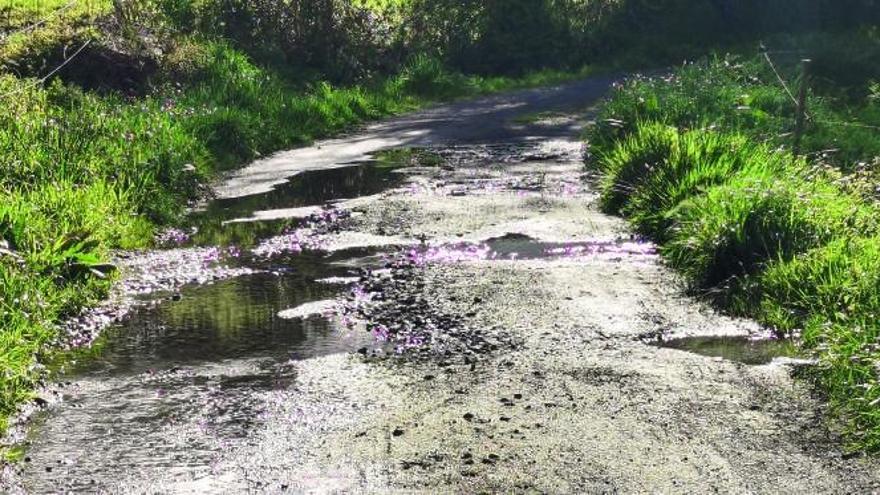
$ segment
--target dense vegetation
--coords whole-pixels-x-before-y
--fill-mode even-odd
[[[601,203],[606,211],[627,216],[638,231],[659,241],[667,261],[684,274],[692,290],[719,302],[734,313],[758,318],[782,337],[796,337],[821,361],[814,374],[844,419],[855,447],[880,450],[880,350],[877,346],[880,330],[875,316],[880,310],[880,275],[877,256],[880,245],[880,208],[877,203],[876,167],[880,159],[880,108],[875,80],[880,77],[880,39],[874,29],[846,35],[787,38],[774,42],[788,52],[793,46],[814,58],[812,88],[808,103],[809,120],[803,139],[804,156],[792,155],[795,105],[765,58],[719,57],[679,68],[669,77],[633,79],[615,90],[590,136],[594,158],[590,163],[602,172]],[[779,64],[784,78],[794,82],[797,64]]]

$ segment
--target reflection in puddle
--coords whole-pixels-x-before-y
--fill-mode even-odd
[[[717,357],[750,365],[768,364],[776,358],[793,358],[798,356],[797,348],[791,341],[775,339],[754,339],[747,337],[715,336],[704,336],[700,337],[688,337],[659,342],[653,345],[690,352],[711,357]]]
[[[542,242],[521,234],[509,234],[502,237],[491,239],[486,243],[493,254],[495,258],[526,259],[564,258],[575,257],[606,257],[610,258],[634,256],[648,256],[656,254],[656,247],[649,243],[615,240],[594,240],[563,243],[555,242]]]
[[[331,169],[306,171],[292,177],[284,184],[267,193],[237,198],[215,200],[208,204],[205,210],[196,212],[191,217],[191,226],[198,229],[192,240],[199,245],[231,245],[252,246],[257,239],[276,235],[298,224],[299,219],[293,218],[228,223],[232,220],[253,217],[255,213],[267,210],[293,209],[302,207],[323,205],[332,201],[377,194],[403,183],[404,175],[395,172],[393,167],[376,163],[367,163]]]
[[[73,383],[63,389],[66,400],[43,413],[32,426],[26,454],[33,460],[24,466],[27,492],[90,491],[93,478],[100,487],[113,487],[113,477],[122,473],[162,470],[170,477],[208,477],[219,453],[247,437],[264,421],[265,412],[281,392],[298,386],[294,361],[354,350],[374,343],[368,332],[348,330],[329,317],[282,319],[277,313],[298,305],[337,297],[340,287],[315,280],[351,276],[353,268],[336,263],[344,259],[369,254],[362,249],[332,255],[306,254],[281,261],[286,270],[249,275],[183,290],[178,300],[138,310],[120,327],[108,330],[101,338],[102,353],[75,364],[66,378]]]
[[[418,265],[435,262],[450,263],[480,260],[528,260],[574,258],[583,258],[587,257],[611,260],[633,257],[650,257],[656,255],[656,248],[653,244],[618,240],[596,240],[572,242],[543,242],[522,234],[508,234],[504,236],[490,239],[482,243],[456,243],[413,247],[404,252],[409,261]]]

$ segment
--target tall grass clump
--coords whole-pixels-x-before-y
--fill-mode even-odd
[[[662,241],[666,239],[681,204],[715,186],[724,184],[735,178],[741,177],[753,180],[768,180],[775,176],[787,174],[793,166],[790,158],[765,146],[751,143],[741,135],[712,131],[689,131],[680,134],[677,145],[666,159],[655,167],[652,174],[637,188],[623,211],[641,233]]]
[[[811,327],[814,331],[817,326],[808,324],[812,321],[845,325],[854,321],[858,322],[866,316],[872,318],[880,314],[880,239],[873,237],[854,237],[838,239],[786,262],[773,263],[761,275],[756,282],[756,287],[764,302],[761,314],[762,320],[785,332]],[[804,337],[806,343],[813,346],[821,343],[822,335],[815,332],[805,332]]]
[[[712,186],[721,184],[738,175],[756,178],[769,178],[785,172],[792,162],[790,158],[765,146],[751,143],[745,136],[709,130],[681,131],[665,124],[647,123],[637,127],[636,131],[618,142],[612,150],[598,158],[598,165],[604,176],[601,185],[600,203],[605,212],[621,214],[631,220],[640,233],[662,239],[670,225],[670,216],[682,202]]]
[[[758,272],[770,261],[789,259],[838,236],[846,236],[861,231],[870,221],[870,211],[858,212],[859,202],[824,180],[806,178],[794,169],[789,177],[762,178],[740,176],[694,197],[680,207],[672,217],[673,231],[663,251],[672,266],[683,272],[696,288],[707,290],[729,287],[734,279]]]
[[[606,153],[601,154],[597,162],[603,176],[601,187],[600,205],[606,213],[618,213],[641,183],[653,172],[654,167],[658,166],[670,156],[678,143],[679,133],[676,128],[664,124],[654,123],[640,125],[635,133],[624,138]]]
[[[828,392],[833,404],[846,420],[846,427],[857,445],[870,450],[880,450],[880,377],[878,362],[880,330],[876,317],[880,314],[880,237],[841,238],[789,261],[774,263],[759,277],[755,285],[760,298],[760,319],[782,332],[802,331],[803,344],[818,351],[821,361],[816,376]]]

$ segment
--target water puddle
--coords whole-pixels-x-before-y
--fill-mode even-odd
[[[171,241],[206,246],[207,257],[260,271],[210,284],[187,287],[160,304],[136,309],[124,323],[105,332],[96,345],[98,350],[70,364],[61,389],[64,399],[39,415],[29,431],[22,477],[25,492],[93,491],[96,486],[112,492],[116,477],[124,473],[163,473],[168,478],[189,480],[209,477],[220,455],[247,439],[266,419],[268,406],[297,392],[296,361],[380,345],[364,329],[353,331],[323,310],[324,302],[336,299],[363,269],[383,268],[390,256],[400,256],[414,263],[479,259],[549,259],[595,257],[614,259],[655,255],[654,245],[620,240],[595,240],[566,243],[543,242],[524,235],[510,234],[483,242],[411,247],[399,253],[390,248],[361,248],[329,253],[315,252],[310,239],[299,239],[296,229],[262,251],[248,248],[300,224],[300,218],[235,222],[231,220],[261,218],[259,211],[291,211],[343,199],[376,194],[399,185],[405,178],[383,162],[301,173],[269,193],[213,202],[190,219],[198,234],[172,233]]]
[[[159,305],[138,309],[125,323],[104,333],[99,342],[100,352],[72,364],[64,379],[71,383],[61,389],[66,398],[37,417],[30,431],[23,470],[26,492],[89,491],[95,479],[101,487],[113,487],[113,473],[167,470],[168,476],[207,477],[220,452],[244,438],[263,421],[267,406],[282,393],[296,388],[297,378],[293,361],[356,350],[375,343],[367,331],[350,331],[333,318],[318,314],[304,318],[283,318],[284,310],[337,297],[344,288],[317,280],[351,277],[353,268],[342,262],[369,254],[362,249],[328,255],[307,253],[278,262],[278,270],[253,274],[211,284],[185,288],[178,296]]]
[[[715,336],[704,336],[673,339],[652,344],[661,347],[681,350],[705,356],[720,358],[749,365],[757,365],[768,364],[777,358],[795,358],[799,355],[797,348],[791,341],[776,339],[755,339],[747,337]]]
[[[333,201],[377,194],[397,186],[403,182],[404,176],[394,171],[395,167],[380,162],[368,162],[340,168],[306,171],[292,177],[284,184],[267,193],[237,198],[214,200],[203,210],[195,212],[190,216],[190,226],[198,230],[192,240],[198,245],[231,245],[250,246],[258,239],[275,235],[298,223],[298,216],[307,216],[296,212],[304,207],[323,205]],[[259,216],[258,212],[270,212]],[[260,216],[269,218],[261,221]],[[253,221],[234,221],[249,219]]]
[[[656,254],[656,249],[653,244],[620,240],[595,240],[572,242],[549,242],[539,241],[528,236],[520,234],[508,234],[501,237],[490,239],[486,243],[493,259],[515,259],[524,260],[587,257],[618,258],[633,256],[648,256]]]

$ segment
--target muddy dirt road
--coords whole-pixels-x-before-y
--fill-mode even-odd
[[[740,340],[761,331],[753,323],[724,317],[680,293],[676,279],[660,262],[651,244],[630,238],[624,222],[596,212],[578,135],[588,111],[523,118],[522,114],[589,107],[610,83],[597,79],[573,85],[451,105],[375,126],[358,135],[275,156],[244,169],[219,188],[224,206],[211,211],[221,228],[251,232],[251,245],[221,246],[220,263],[249,268],[209,285],[190,284],[157,305],[140,308],[106,335],[102,357],[84,360],[63,388],[64,401],[54,404],[31,425],[25,463],[5,474],[11,492],[204,493],[464,493],[487,492],[568,493],[868,493],[880,490],[880,465],[874,460],[846,457],[807,384],[791,377],[800,361],[778,356],[786,351]],[[396,170],[344,165],[385,147],[427,145],[431,152]],[[701,336],[700,354],[653,344],[659,340]],[[281,188],[270,189],[294,173],[301,173]],[[280,221],[296,227],[273,232]]]

